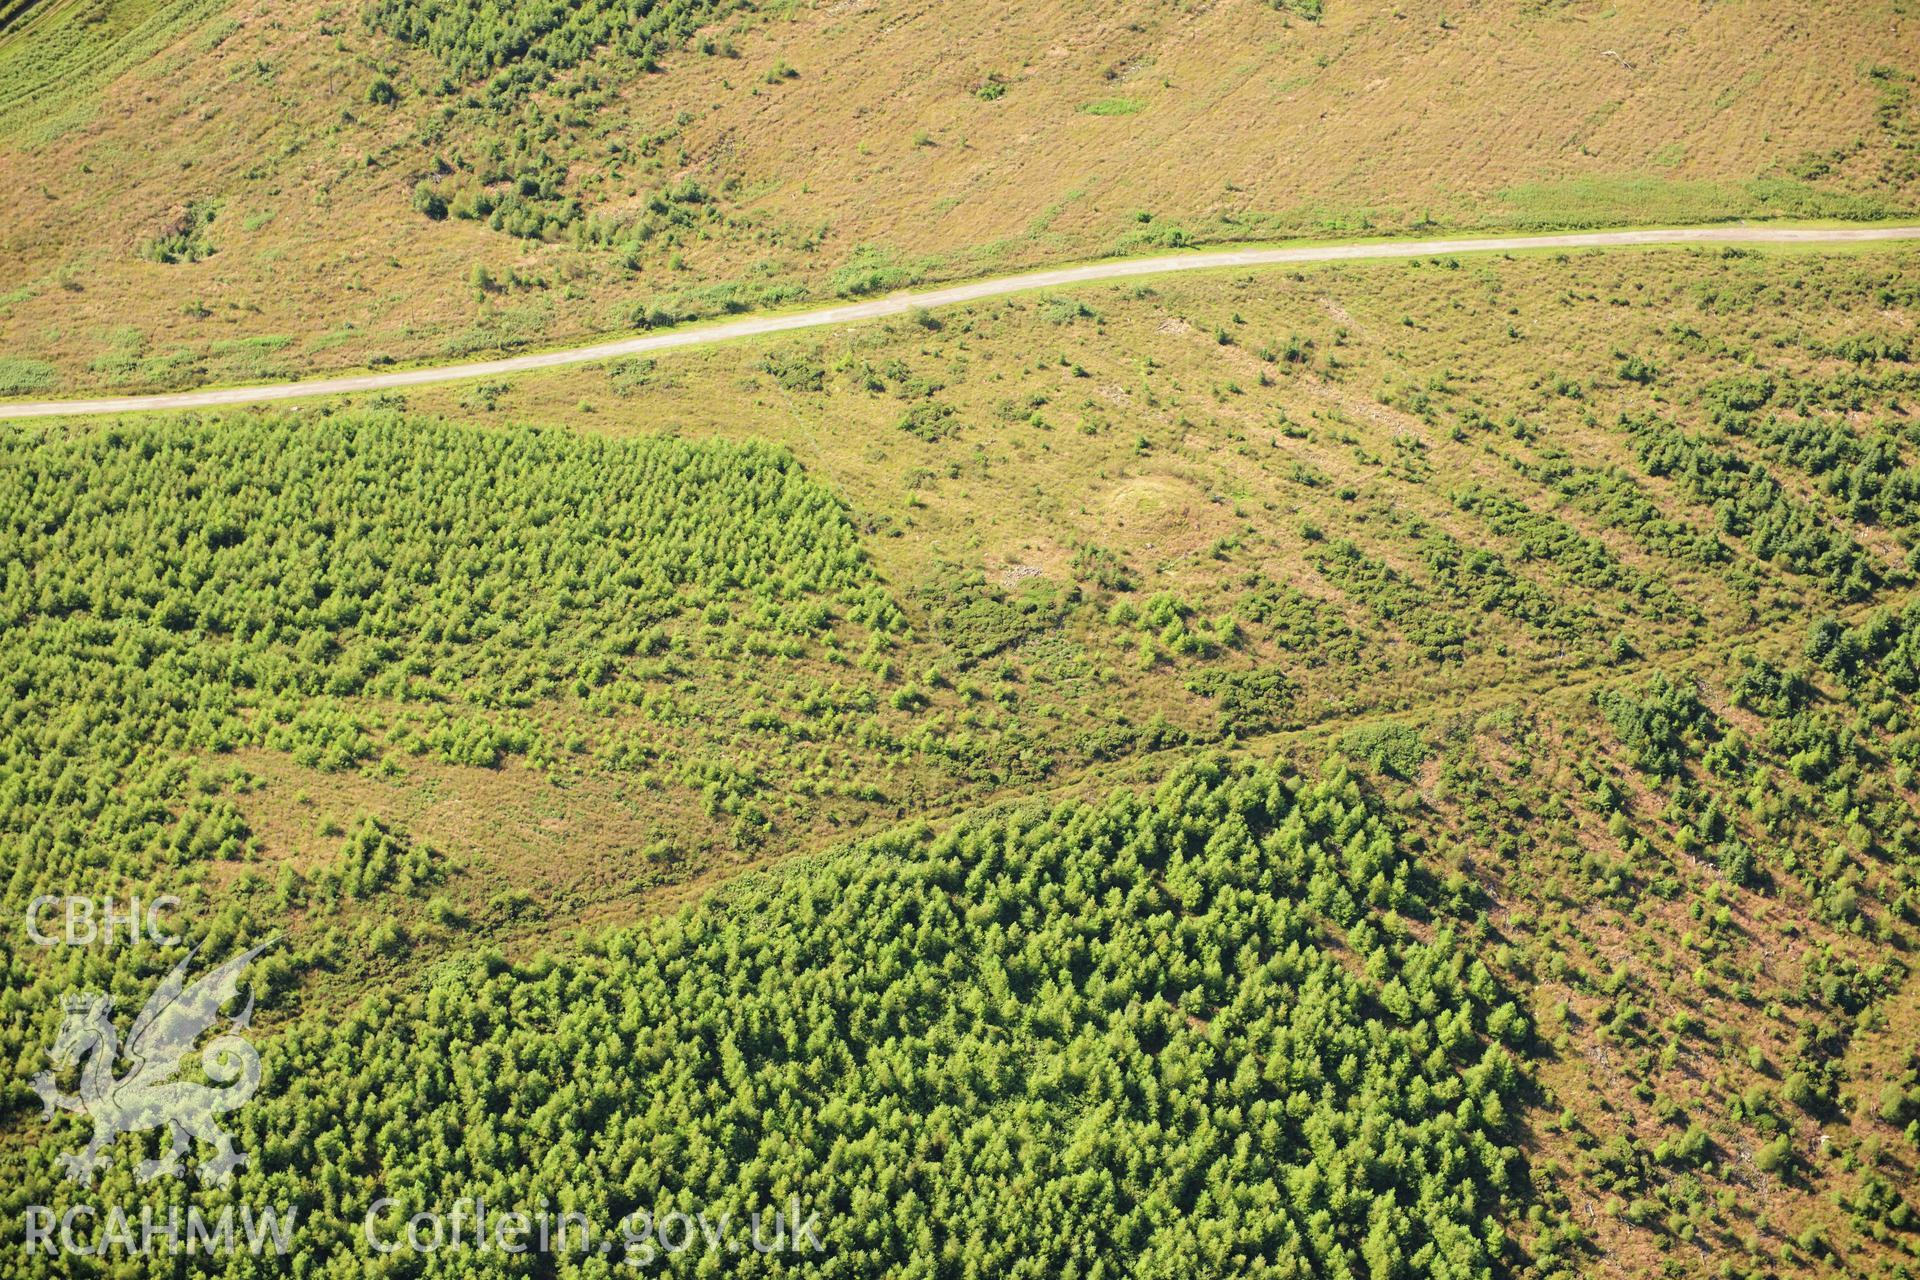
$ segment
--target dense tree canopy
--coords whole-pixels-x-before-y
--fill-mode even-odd
[[[245,780],[202,763],[245,748],[269,747],[321,772],[364,766],[395,740],[377,724],[396,706],[411,716],[400,750],[480,767],[539,745],[528,711],[564,695],[590,695],[698,630],[713,635],[716,659],[733,663],[817,650],[851,619],[895,626],[899,612],[877,584],[842,506],[781,451],[763,446],[591,440],[552,430],[489,431],[385,413],[256,417],[9,432],[0,439],[0,656],[9,683],[0,728],[0,875],[10,915],[41,892],[127,895],[157,881],[176,893],[207,862],[249,857],[253,834],[239,804]],[[347,893],[358,893],[364,849],[347,848]],[[9,1021],[7,1047],[25,1030]]]
[[[1524,1043],[1529,1032],[1453,923],[1433,913],[1423,878],[1355,781],[1337,766],[1309,780],[1273,768],[1204,763],[1180,771],[1153,794],[975,820],[939,838],[915,829],[748,882],[659,925],[609,936],[582,957],[517,965],[486,956],[440,966],[421,990],[372,999],[336,1025],[304,1025],[273,1042],[263,1096],[235,1117],[257,1158],[236,1195],[307,1208],[303,1275],[519,1274],[517,1266],[467,1252],[369,1260],[356,1232],[375,1195],[395,1198],[394,1216],[476,1195],[496,1205],[564,1204],[603,1224],[656,1205],[745,1215],[794,1194],[820,1211],[826,1251],[801,1269],[834,1276],[1487,1276],[1501,1252],[1514,1152],[1504,1144],[1520,1069],[1500,1040]],[[777,1272],[792,1261],[750,1254],[728,1259],[732,1275]],[[559,1257],[559,1274],[605,1275],[600,1256]],[[698,1249],[664,1262],[668,1274],[712,1274]],[[27,1173],[35,1194],[58,1195],[43,1155]]]
[[[524,62],[541,72],[577,65],[602,46],[609,46],[646,63],[728,8],[727,0],[593,0],[589,4],[549,0],[501,6],[474,0],[380,0],[369,13],[369,21],[402,40],[425,47],[461,77],[472,78]]]

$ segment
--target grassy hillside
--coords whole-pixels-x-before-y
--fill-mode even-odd
[[[1772,217],[1876,218],[1915,208],[1914,37],[1904,3],[1543,4],[1505,0],[1440,9],[1350,0],[1313,4],[966,6],[643,4],[517,7],[509,25],[477,3],[261,6],[180,0],[158,5],[38,3],[0,26],[0,173],[0,254],[10,273],[0,300],[0,395],[53,389],[174,387],[509,349],[800,298],[886,291],[919,280],[1210,241],[1466,227],[1554,227]]]
[[[6,640],[16,680],[3,742],[8,911],[50,883],[98,893],[162,884],[186,894],[190,943],[289,934],[261,1006],[270,1079],[240,1129],[251,1193],[314,1198],[313,1265],[360,1275],[358,1191],[447,1192],[455,1148],[491,1200],[577,1199],[594,1211],[797,1191],[829,1209],[822,1274],[1018,1265],[1226,1274],[1456,1265],[1458,1275],[1900,1275],[1914,1267],[1920,1068],[1912,955],[1920,922],[1920,451],[1911,252],[1676,251],[1476,258],[1200,276],[1009,298],[881,325],[278,414],[6,427]],[[52,953],[8,940],[7,1055],[38,1071],[63,991],[92,983],[136,1005],[178,948]],[[53,1157],[79,1139],[16,1085],[0,1120],[8,1211],[64,1190]],[[124,1198],[142,1149],[124,1138],[103,1177]],[[1435,1173],[1390,1203],[1388,1166]]]

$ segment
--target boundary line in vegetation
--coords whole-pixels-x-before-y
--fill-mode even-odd
[[[1631,230],[1497,237],[1457,238],[1206,251],[1107,261],[1034,271],[809,310],[759,315],[716,323],[699,323],[641,336],[490,360],[272,384],[94,399],[0,403],[0,420],[238,406],[323,396],[386,391],[479,378],[491,378],[818,327],[852,324],[1022,292],[1189,271],[1485,253],[1646,246],[1729,245],[1839,245],[1920,239],[1920,224],[1856,228],[1745,226]]]

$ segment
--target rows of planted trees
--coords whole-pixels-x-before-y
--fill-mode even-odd
[[[1920,1249],[1911,1175],[1920,1145],[1920,1060],[1910,1038],[1913,928],[1920,913],[1920,827],[1913,796],[1920,751],[1920,605],[1816,622],[1792,645],[1775,634],[1676,671],[1602,684],[1583,698],[1507,708],[1450,726],[1421,799],[1439,836],[1439,860],[1469,871],[1511,908],[1501,970],[1527,974],[1549,1060],[1539,1103],[1557,1157],[1546,1165],[1525,1246],[1538,1273],[1579,1273],[1600,1255],[1649,1243],[1727,1262],[1737,1274],[1897,1274]]]
[[[379,412],[132,423],[87,429],[13,429],[0,436],[0,656],[9,688],[0,716],[0,891],[12,919],[39,894],[210,893],[181,914],[213,950],[401,879],[424,884],[431,878],[364,864],[417,862],[419,851],[339,847],[338,866],[281,865],[217,882],[208,868],[256,861],[256,767],[265,754],[321,775],[400,777],[417,763],[474,766],[612,750],[604,732],[586,739],[578,719],[685,718],[659,701],[695,652],[722,676],[839,655],[842,641],[899,624],[838,501],[777,449],[654,439],[625,443],[532,429],[493,431]],[[0,1050],[13,1057],[39,1038],[62,990],[88,981],[139,999],[142,974],[177,958],[57,949],[17,955],[12,932],[1,942],[25,1004],[0,1030]],[[671,725],[650,737],[647,756],[750,833],[751,762],[719,778]],[[819,725],[839,706],[871,706],[871,693],[812,681]],[[561,701],[577,709],[571,728],[553,718]],[[323,847],[347,834],[322,828]]]
[[[689,1251],[657,1260],[660,1274],[752,1274],[1020,1276],[1489,1276],[1508,1249],[1501,1223],[1518,1195],[1512,1129],[1529,1026],[1476,956],[1476,930],[1421,872],[1392,825],[1339,766],[1313,777],[1213,760],[1177,770],[1156,792],[972,820],[937,838],[921,827],[750,880],[670,920],[607,936],[579,956],[514,964],[492,955],[438,967],[416,988],[372,999],[335,1023],[298,1026],[271,1044],[261,1097],[233,1117],[253,1160],[234,1192],[241,1200],[300,1205],[307,1213],[298,1273],[312,1276],[525,1274],[526,1260],[470,1252],[368,1257],[360,1224],[375,1196],[393,1198],[381,1235],[396,1239],[408,1214],[470,1196],[497,1206],[561,1206],[608,1225],[638,1210],[748,1214],[793,1198],[819,1214],[824,1252],[803,1258]],[[43,1150],[8,1194],[66,1202]],[[577,1251],[539,1260],[540,1274],[609,1275],[605,1257]],[[245,1275],[249,1262],[215,1260],[196,1271]],[[130,1194],[127,1165],[115,1164],[107,1192]]]

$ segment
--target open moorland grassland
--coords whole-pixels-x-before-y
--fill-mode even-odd
[[[43,0],[0,18],[0,242],[11,276],[0,296],[0,395],[235,382],[571,342],[593,333],[1090,257],[1257,239],[1349,237],[1426,228],[1544,228],[1704,222],[1738,217],[1877,218],[1920,208],[1915,38],[1904,1],[1683,4],[1492,0],[1456,6],[1308,2],[740,6],[706,0],[493,6],[474,0],[385,0],[375,5]]]
[[[820,1253],[665,1251],[657,1274],[978,1277],[1908,1277],[1920,1254],[1920,252],[1893,244],[1489,253],[1170,275],[1021,293],[875,321],[518,375],[256,408],[0,422],[0,904],[12,921],[39,895],[179,895],[177,941],[43,948],[0,930],[0,1202],[9,1275],[614,1276],[620,1254],[376,1251],[414,1212],[469,1197],[614,1221],[658,1206],[736,1216],[793,1198],[819,1213]],[[434,4],[28,4],[0,9],[3,392],[13,398],[266,380],[547,345],[686,318],[1183,244],[1411,231],[1898,216],[1916,203],[1912,19],[1901,4],[1244,4],[981,7]],[[229,1185],[138,1177],[161,1135],[122,1135],[83,1185],[63,1176],[85,1120],[43,1121],[35,1088],[76,990],[111,992],[126,1021],[189,950],[214,960],[275,937],[253,970],[260,1091],[224,1119],[248,1160]],[[21,1248],[23,1213],[103,1204],[297,1207],[297,1252],[133,1259]]]

